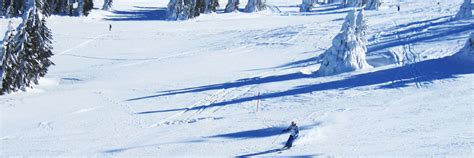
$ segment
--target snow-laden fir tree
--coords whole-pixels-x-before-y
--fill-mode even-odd
[[[238,9],[239,4],[239,0],[228,0],[228,2],[225,9],[225,13],[234,12],[234,11],[238,11],[239,7]]]
[[[455,58],[457,62],[458,61],[463,62],[463,63],[474,64],[474,32],[472,33],[471,33],[464,47],[457,53],[453,55],[453,58]]]
[[[346,17],[344,22],[340,33],[333,39],[332,44],[333,44],[324,54],[323,60],[320,69],[316,72],[320,75],[331,75],[340,73],[372,68],[367,62],[365,58],[366,54],[366,48],[363,42],[359,36],[358,38],[355,13],[353,9]]]
[[[45,76],[48,69],[54,63],[49,59],[53,54],[51,44],[51,32],[46,26],[45,18],[37,9],[34,4],[28,11],[26,11],[23,17],[23,21],[17,29],[17,34],[12,38],[8,40],[4,52],[6,52],[2,62],[2,68],[4,71],[2,78],[2,93],[8,93],[20,90],[24,90],[28,87],[32,87],[34,84],[38,84],[39,78]]]
[[[461,6],[459,11],[456,15],[455,18],[458,19],[462,19],[471,18],[472,16],[472,9],[471,0],[464,0],[463,4]]]
[[[93,0],[32,0],[43,4],[41,8],[37,6],[40,11],[44,14],[47,13],[47,14],[68,15],[72,16],[75,15],[83,15],[87,16],[93,8]],[[31,0],[2,0],[2,6],[0,15],[9,15],[6,17],[16,17],[22,15],[24,11],[30,8],[29,4],[30,4]],[[74,4],[77,3],[77,5]]]
[[[16,46],[15,35],[16,33],[12,26],[11,21],[10,21],[7,32],[5,34],[4,41],[3,39],[2,49],[0,50],[1,60],[1,68],[0,73],[1,81],[0,94],[10,93],[11,92],[16,91],[15,84],[17,81],[18,71],[17,73],[18,61],[18,56],[14,51]]]
[[[315,0],[302,0],[302,4],[300,6],[300,12],[310,12],[315,2]]]
[[[0,10],[3,10],[3,15],[8,18],[17,16],[22,15],[25,2],[24,0],[2,0],[2,7],[4,7]]]
[[[171,20],[185,20],[194,18],[197,15],[199,15],[199,13],[196,9],[197,0],[170,0],[170,1],[168,4],[168,19]]]
[[[363,5],[366,0],[341,0],[341,2],[342,6],[347,7],[359,7],[363,6]]]
[[[367,23],[367,19],[365,18],[364,9],[361,9],[358,14],[356,20],[356,36],[360,39],[358,40],[362,42],[362,46],[364,47],[366,53],[367,49],[366,46],[368,43],[368,41],[366,37],[365,37],[367,34],[368,25]]]
[[[203,13],[207,13],[205,14],[209,13],[216,12],[218,7],[219,7],[219,5],[218,0],[204,0],[204,9],[200,12]]]
[[[6,12],[4,8],[5,2],[4,1],[6,0],[1,0],[0,3],[0,17],[5,15]]]
[[[366,4],[365,9],[368,10],[378,10],[380,8],[381,4],[381,0],[366,0]]]
[[[266,0],[248,0],[248,2],[245,8],[245,12],[256,12],[266,9],[266,3],[265,5]]]
[[[195,17],[200,15],[200,13],[204,13],[206,14],[214,12],[218,11],[217,10],[217,6],[218,8],[219,4],[217,0],[197,0],[195,9],[196,7]]]
[[[104,0],[104,3],[102,9],[105,10],[110,10],[112,8],[113,0]]]

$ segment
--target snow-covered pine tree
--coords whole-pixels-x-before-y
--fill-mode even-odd
[[[84,16],[88,16],[90,12],[93,8],[94,4],[93,5],[93,0],[83,0],[84,2],[83,10],[83,14]],[[111,1],[113,0],[109,0]]]
[[[3,9],[4,11],[3,15],[7,18],[15,17],[16,16],[21,15],[24,3],[24,1],[22,0],[21,1],[15,0],[2,0]]]
[[[22,24],[17,28],[18,32],[15,36],[13,42],[12,52],[5,54],[11,54],[9,58],[3,62],[5,72],[3,76],[2,89],[2,93],[8,93],[19,90],[25,90],[26,88],[38,83],[39,78],[45,76],[49,66],[54,65],[49,59],[53,54],[51,44],[51,32],[46,26],[44,17],[37,9],[34,4],[24,15]]]
[[[52,46],[52,34],[51,30],[47,27],[46,22],[46,18],[45,16],[41,17],[40,16],[38,12],[35,17],[35,26],[37,27],[38,39],[37,43],[41,43],[37,46],[37,53],[36,51],[37,56],[37,60],[40,62],[38,70],[39,70],[38,73],[40,77],[44,77],[46,74],[50,66],[54,65],[54,64],[49,58],[53,56],[54,55],[52,51],[53,47]]]
[[[85,4],[84,0],[77,0],[78,6],[78,8],[76,10],[76,14],[79,16],[84,16],[84,4],[85,6],[84,2]]]
[[[1,80],[0,95],[16,91],[15,84],[17,82],[18,78],[17,70],[18,64],[18,56],[14,51],[16,47],[15,35],[16,33],[12,26],[10,20],[9,26],[4,38],[1,51],[2,56],[1,61],[1,70],[0,74]]]
[[[456,62],[460,62],[470,64],[474,64],[474,32],[472,33],[471,33],[464,47],[457,53],[452,56],[455,60],[456,58]]]
[[[203,0],[203,6],[204,4],[203,8],[204,7],[202,11],[200,12],[203,13],[207,13],[205,14],[209,13],[216,12],[218,7],[219,7],[219,5],[218,0]]]
[[[239,7],[238,9],[239,4],[239,0],[228,0],[228,2],[225,9],[225,13],[234,12],[234,11],[238,11]]]
[[[367,2],[366,1],[366,5],[365,9],[368,10],[378,10],[380,8],[381,4],[381,0],[366,0]]]
[[[317,74],[325,76],[330,75],[346,72],[354,71],[358,70],[371,68],[371,66],[367,63],[365,58],[366,54],[366,49],[364,49],[363,43],[356,33],[356,21],[355,12],[353,9],[346,17],[344,22],[340,33],[333,39],[332,44],[333,44],[324,54],[323,60],[320,68],[317,72]]]
[[[178,16],[182,9],[181,5],[177,3],[183,3],[183,0],[170,0],[170,1],[167,6],[167,12],[168,16],[167,14],[169,20],[177,20],[178,18]]]
[[[212,2],[209,4],[209,8],[212,12],[216,12],[220,5],[219,2],[219,0],[209,0]]]
[[[472,9],[471,0],[464,0],[463,4],[461,6],[459,11],[456,15],[455,18],[458,19],[462,19],[471,18],[472,16]]]
[[[310,12],[315,2],[314,0],[302,0],[302,4],[300,6],[300,12]]]
[[[366,0],[341,0],[341,5],[344,7],[359,7],[363,6],[363,5]]]
[[[113,0],[104,0],[104,3],[102,9],[105,10],[110,10],[112,8]]]
[[[5,7],[5,1],[7,0],[1,0],[0,3],[0,17],[5,15],[6,12]]]
[[[357,16],[356,23],[356,35],[362,43],[363,48],[364,47],[366,53],[367,49],[366,46],[368,43],[368,41],[366,37],[365,37],[367,34],[368,25],[367,23],[367,19],[365,18],[364,9],[361,9],[358,14]]]
[[[266,9],[266,5],[265,4],[266,0],[248,0],[248,2],[245,8],[245,12],[256,12]]]
[[[168,4],[168,20],[185,20],[190,19],[195,17],[197,13],[196,8],[196,0],[170,0],[170,1]]]

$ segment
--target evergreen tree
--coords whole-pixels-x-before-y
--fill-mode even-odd
[[[228,2],[225,9],[225,13],[234,12],[234,11],[238,11],[239,7],[238,9],[239,4],[239,0],[228,0]]]
[[[219,1],[220,0],[209,0],[210,2],[209,4],[208,2],[208,7],[211,13],[212,12],[216,12],[219,6],[220,6]]]
[[[191,19],[199,15],[198,9],[196,8],[197,0],[170,0],[170,2],[168,4],[168,19],[171,20],[184,20]]]
[[[93,8],[94,5],[93,0],[84,0],[84,4],[83,11],[84,16],[88,16],[90,12]],[[110,1],[110,6],[109,10],[111,8],[112,4],[112,0],[108,0]]]
[[[110,10],[112,8],[113,0],[104,0],[104,3],[102,9],[105,10]]]
[[[367,0],[367,1],[365,9],[368,10],[378,10],[380,8],[381,4],[381,0]]]
[[[364,47],[366,53],[367,49],[366,46],[368,43],[368,41],[366,37],[365,37],[367,34],[368,25],[367,23],[367,19],[365,18],[364,9],[361,9],[361,11],[359,11],[356,21],[356,34],[359,39],[362,43],[363,48]]]
[[[17,70],[18,64],[18,56],[15,52],[14,50],[16,46],[15,35],[15,31],[11,25],[11,20],[7,31],[4,38],[2,47],[1,52],[1,67],[0,76],[2,81],[1,82],[1,87],[0,94],[3,94],[13,92],[17,90],[17,88],[15,88],[15,83],[17,82],[18,78]]]
[[[256,12],[266,9],[266,5],[265,4],[266,0],[248,0],[248,2],[245,9],[246,12]]]
[[[53,55],[51,43],[51,31],[46,26],[45,17],[38,11],[36,6],[34,4],[24,15],[22,24],[17,28],[18,32],[14,37],[10,36],[4,48],[5,55],[2,59],[2,70],[4,70],[2,78],[2,93],[8,93],[20,90],[24,90],[28,87],[32,87],[34,84],[38,84],[39,77],[44,77],[46,74],[49,66],[54,65],[54,63],[48,59]]]
[[[313,6],[315,1],[313,0],[302,0],[302,4],[300,6],[300,12],[310,12]]]
[[[331,75],[345,72],[354,71],[358,70],[372,68],[365,60],[366,48],[363,41],[361,41],[361,37],[358,37],[357,28],[356,22],[355,11],[351,11],[346,17],[342,27],[341,31],[332,41],[333,45],[325,52],[321,66],[317,73],[320,75]]]
[[[464,0],[463,4],[461,6],[459,11],[456,15],[455,18],[458,19],[462,19],[471,18],[472,16],[472,7],[471,0]]]
[[[2,2],[0,5],[0,12],[1,10],[0,16],[3,15],[7,17],[16,17],[22,15],[24,11],[29,9],[31,6],[29,5],[36,3],[38,10],[43,14],[47,16],[51,14],[70,15],[70,16],[77,15],[88,15],[93,8],[93,0],[1,0]],[[79,5],[75,9],[73,4],[77,2]],[[41,3],[41,7],[37,6]]]

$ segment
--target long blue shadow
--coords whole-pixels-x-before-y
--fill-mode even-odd
[[[287,127],[268,127],[270,128],[266,128],[253,130],[242,131],[224,134],[217,135],[208,137],[209,138],[218,138],[237,139],[246,139],[261,138],[275,136],[285,133],[281,132]],[[321,125],[321,122],[315,122],[315,123],[308,125],[298,127],[300,131],[302,131],[310,129]]]
[[[259,96],[254,96],[246,97],[205,105],[198,106],[191,108],[181,108],[142,112],[148,114],[157,113],[186,110],[197,110],[203,108],[216,107],[237,104],[250,101],[254,101],[258,99],[266,99],[290,96],[309,93],[328,90],[341,89],[348,89],[365,86],[378,85],[378,88],[386,89],[406,87],[414,83],[422,85],[436,80],[451,79],[457,78],[458,75],[469,74],[474,73],[474,67],[468,65],[464,65],[447,57],[445,58],[428,60],[409,65],[378,71],[361,74],[349,77],[341,80],[323,83],[300,86],[294,88],[286,91],[263,94]],[[248,84],[247,82],[252,83],[257,82],[254,80],[248,80],[233,86],[242,86]],[[299,79],[305,77],[290,77],[293,79]],[[220,87],[226,84],[219,84]]]
[[[251,85],[261,84],[275,82],[294,80],[298,79],[311,77],[311,76],[300,74],[302,73],[291,73],[293,74],[289,74],[274,76],[266,77],[262,78],[258,77],[241,79],[233,82],[218,84],[196,87],[182,89],[166,91],[162,91],[156,92],[160,94],[141,97],[129,99],[125,101],[134,101],[153,98],[164,96],[175,95],[180,94],[193,93],[206,91],[233,88],[241,87]]]
[[[384,37],[389,37],[391,36],[390,40],[380,42],[368,46],[368,53],[393,47],[400,46],[412,43],[438,39],[444,37],[452,35],[463,34],[467,34],[470,32],[474,31],[474,23],[466,23],[461,25],[455,26],[450,25],[445,27],[439,27],[456,21],[453,21],[451,18],[441,17],[430,20],[427,20],[410,24],[406,24],[406,26],[413,25],[417,23],[426,23],[425,25],[421,25],[417,27],[414,27],[406,29],[386,35],[381,36]],[[438,20],[442,18],[444,20]],[[439,21],[437,22],[431,22],[433,21]],[[429,28],[426,32],[425,30]]]
[[[142,7],[136,6],[134,7],[138,10],[126,11],[115,10],[111,12],[115,14],[107,17],[106,20],[115,21],[163,21],[167,19],[167,9],[163,7]]]
[[[237,156],[235,157],[239,158],[243,158],[256,156],[268,154],[274,153],[278,153],[279,152],[281,148],[275,148],[277,149],[272,149],[268,150],[255,153],[248,154]]]

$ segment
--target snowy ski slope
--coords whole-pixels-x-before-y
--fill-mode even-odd
[[[456,21],[451,19],[463,0],[390,0],[378,11],[366,11],[369,27],[368,63],[376,67],[367,71],[320,77],[308,74],[319,69],[320,55],[331,46],[331,40],[339,32],[343,19],[351,8],[340,8],[336,5],[317,6],[309,13],[298,13],[300,0],[267,0],[276,12],[266,11],[258,13],[218,13],[206,15],[187,21],[165,21],[167,0],[115,0],[114,10],[110,12],[95,10],[86,18],[54,16],[47,21],[54,34],[54,65],[38,87],[30,90],[0,97],[0,157],[158,157],[181,156],[185,157],[208,156],[300,156],[331,157],[380,156],[443,157],[448,156],[473,157],[473,128],[474,68],[444,59],[463,47],[470,33],[474,31],[474,19]],[[292,149],[279,153],[274,150],[281,148],[290,134],[279,134],[293,119],[301,127],[300,136]],[[0,18],[0,32],[5,32],[8,21]],[[397,12],[396,5],[401,5],[401,11]],[[108,32],[109,23],[114,29]],[[221,6],[225,6],[226,1],[221,0]]]

